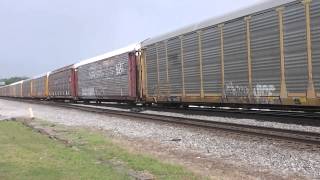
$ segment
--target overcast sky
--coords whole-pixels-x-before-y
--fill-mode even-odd
[[[167,0],[115,0],[117,1],[107,0],[0,0],[0,78],[15,76],[34,76],[54,69],[60,67],[116,49],[126,46],[133,43],[177,29],[181,27],[213,17],[220,16],[238,9],[241,9],[264,0]]]

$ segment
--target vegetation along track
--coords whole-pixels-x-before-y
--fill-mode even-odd
[[[101,108],[98,106],[80,106],[76,104],[48,101],[26,100],[18,100],[20,101],[37,104],[55,106],[97,113],[106,114],[114,116],[131,118],[142,120],[151,120],[164,122],[171,123],[188,125],[224,131],[239,134],[243,134],[257,137],[261,137],[273,140],[281,140],[289,143],[291,148],[292,147],[296,146],[301,149],[308,149],[314,151],[320,151],[320,133],[300,131],[274,128],[240,124],[231,123],[223,122],[219,122],[208,120],[203,120],[188,118],[167,116],[163,115],[148,114],[140,112],[132,111],[113,110],[109,109]]]

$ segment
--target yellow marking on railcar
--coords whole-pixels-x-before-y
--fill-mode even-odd
[[[32,92],[33,92],[32,86],[33,88],[33,80],[30,80],[30,96],[31,98],[33,96]]]
[[[49,96],[49,76],[47,75],[45,79],[45,95],[46,97]]]
[[[224,89],[225,85],[224,67],[224,34],[223,30],[224,24],[221,24],[218,26],[220,30],[220,44],[221,52],[220,50],[221,55],[220,53],[221,57],[220,57],[221,59],[221,80],[222,92],[221,92],[223,97],[225,97]]]
[[[156,62],[157,66],[157,97],[161,96],[160,95],[160,87],[159,89],[160,83],[160,76],[159,72],[160,74],[159,69],[159,57],[158,48],[159,44],[157,42],[155,46],[156,50],[156,58],[157,64]]]
[[[247,16],[249,17],[245,17],[244,19],[246,22],[246,34],[247,48],[248,64],[248,75],[249,91],[249,101],[251,101],[251,99],[253,96],[252,79],[252,60],[251,43],[251,39],[250,24],[251,16]]]
[[[279,32],[280,50],[280,61],[281,71],[281,75],[280,82],[281,80],[280,93],[280,98],[283,99],[287,98],[288,96],[288,94],[286,86],[285,66],[284,41],[284,32],[283,15],[284,7],[281,7],[277,8],[279,23]]]
[[[199,68],[200,74],[200,80],[201,84],[200,87],[201,85],[200,95],[201,99],[204,99],[205,95],[204,91],[203,78],[203,66],[202,51],[202,40],[201,42],[202,31],[198,31],[198,36],[199,52],[199,62],[200,70]]]
[[[185,84],[184,69],[184,61],[183,46],[183,36],[180,36],[181,48],[181,63],[182,79],[182,96],[184,97],[186,96],[185,89]]]
[[[171,89],[169,85],[170,82],[169,77],[169,67],[168,52],[168,46],[167,48],[168,44],[168,41],[165,41],[165,45],[166,57],[166,75],[167,76],[166,79],[167,77],[166,81],[168,90],[167,88],[167,94],[170,94]]]
[[[23,86],[22,88],[23,83],[23,81],[20,86],[21,92],[20,93],[20,97],[24,96],[23,95],[22,90],[23,92]]]
[[[142,73],[144,81],[144,86],[145,86],[144,88],[146,96],[146,97],[150,96],[148,94],[148,90],[147,75],[147,68],[146,57],[146,53],[144,49],[143,54],[142,58],[143,56],[141,63],[142,61],[142,67],[144,68],[142,68],[144,71],[144,73]]]
[[[310,9],[310,5],[312,1],[313,0],[304,0],[303,3],[305,7],[306,24],[307,44],[307,50],[308,64],[307,62],[308,70],[308,82],[307,97],[310,99],[314,99],[316,96],[315,87],[314,89],[313,74],[312,55],[312,43],[311,30],[311,26]]]

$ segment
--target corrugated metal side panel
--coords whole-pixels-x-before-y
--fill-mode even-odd
[[[311,6],[311,22],[312,42],[312,46],[313,66],[313,77],[315,85],[315,88],[318,93],[320,93],[320,1],[318,0],[313,0]]]
[[[250,23],[251,39],[252,63],[252,69],[253,91],[254,96],[279,96],[280,92],[280,79],[281,75],[280,60],[280,52],[279,29],[279,24],[278,15],[276,11],[272,10],[259,15],[253,16]]]
[[[285,55],[286,77],[287,89],[289,93],[305,93],[307,88],[308,81],[307,62],[307,53],[306,30],[306,26],[305,11],[303,3],[299,1],[297,3],[289,6],[286,6],[284,12],[284,35],[285,51]]]
[[[21,84],[17,84],[15,85],[14,86],[15,92],[14,96],[17,97],[21,97]]]
[[[56,73],[50,74],[49,79],[49,95],[55,97],[68,97],[72,95],[72,89],[71,85],[72,81],[72,69],[67,69]]]
[[[167,96],[169,92],[169,86],[167,82],[167,63],[166,48],[166,44],[165,42],[161,42],[157,44],[157,50],[159,70],[159,92],[160,96]]]
[[[31,97],[31,80],[25,80],[27,81],[23,81],[22,90],[22,96],[25,97]]]
[[[200,64],[199,57],[200,59],[199,52],[199,44],[198,33],[194,32],[183,36],[183,53],[184,69],[185,87],[185,91],[187,95],[190,94],[198,94],[200,95],[201,86],[200,71]]]
[[[13,96],[12,91],[12,86],[9,86],[6,91],[7,96],[13,97],[11,96]]]
[[[33,96],[38,97],[44,97],[45,95],[45,80],[46,76],[44,76],[33,80],[32,89]]]
[[[6,96],[6,88],[8,87],[1,87],[0,91],[0,95],[4,97]]]
[[[173,38],[175,39],[170,39],[168,42],[168,57],[169,69],[170,89],[170,93],[173,94],[182,94],[182,74],[181,55],[181,40],[178,38]]]
[[[213,28],[204,29],[202,32],[201,43],[202,43],[201,48],[202,46],[202,57],[203,75],[204,94],[215,93],[220,93],[222,92],[221,73],[221,44],[220,31],[217,27],[213,27]]]
[[[6,92],[6,96],[13,96],[11,92],[11,88],[13,87],[10,86],[8,87],[7,88],[5,94]]]
[[[156,96],[157,94],[158,87],[158,83],[157,64],[157,54],[156,47],[155,45],[151,45],[146,48],[146,57],[147,75],[147,85],[148,95],[151,96]]]
[[[129,75],[128,70],[129,54],[125,53],[117,56],[85,65],[79,67],[77,72],[78,78],[78,96],[84,98],[96,98],[109,99],[115,97],[129,96]]]
[[[225,85],[224,90],[226,96],[237,96],[239,97],[248,96],[248,61],[247,54],[246,31],[246,27],[245,22],[242,18],[238,20],[225,24],[224,29],[224,63],[225,81]]]
[[[5,97],[6,95],[7,97],[6,92],[7,87],[2,87],[0,90],[1,96]]]

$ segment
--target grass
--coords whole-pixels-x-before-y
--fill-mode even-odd
[[[49,138],[25,126],[21,123],[13,121],[2,121],[0,124],[0,179],[89,179],[134,179],[136,174],[141,175],[146,174],[157,179],[197,179],[198,177],[179,166],[165,163],[145,155],[131,153],[115,144],[100,133],[82,129],[79,130],[42,124],[48,128],[54,128],[55,132],[58,132],[59,139],[63,139],[69,142],[68,144]]]

